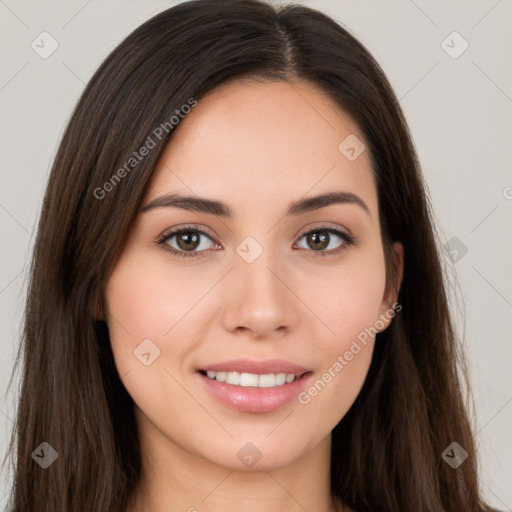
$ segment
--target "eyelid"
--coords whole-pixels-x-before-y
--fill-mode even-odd
[[[327,222],[321,222],[320,225],[316,225],[311,226],[311,225],[299,231],[297,238],[301,238],[305,235],[311,232],[323,230],[330,231],[339,232],[347,238],[355,241],[355,237],[352,234],[349,229],[342,227],[338,225],[332,225]]]
[[[216,237],[198,225],[191,225],[187,224],[187,225],[173,227],[166,230],[158,237],[158,241],[165,239],[167,239],[174,235],[178,234],[182,232],[190,231],[194,231],[202,234],[208,237],[214,241],[219,244],[218,240],[216,240]]]

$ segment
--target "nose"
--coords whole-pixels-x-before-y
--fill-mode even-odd
[[[291,273],[285,269],[284,265],[277,262],[277,258],[271,257],[270,251],[265,251],[252,263],[246,262],[243,258],[236,256],[233,270],[229,273],[226,294],[225,306],[222,316],[223,325],[228,332],[250,334],[253,339],[263,339],[282,335],[289,331],[294,329],[298,319],[298,313],[297,309],[300,302],[292,290]]]

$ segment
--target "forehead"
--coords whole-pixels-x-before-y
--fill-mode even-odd
[[[173,191],[219,198],[236,206],[237,198],[242,199],[246,209],[253,203],[260,206],[263,198],[270,204],[287,202],[311,193],[342,189],[363,196],[371,208],[376,207],[376,191],[369,156],[365,150],[354,160],[348,159],[339,146],[349,137],[357,137],[362,143],[363,138],[357,125],[338,105],[312,84],[305,83],[242,81],[238,80],[219,87],[202,98],[176,128],[154,171],[147,194],[148,198]]]

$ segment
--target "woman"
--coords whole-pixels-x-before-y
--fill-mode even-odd
[[[25,362],[15,438],[17,445],[12,506],[14,512],[80,510],[117,512],[199,510],[432,511],[487,511],[479,494],[474,442],[457,375],[458,351],[449,312],[434,229],[418,162],[403,114],[388,81],[370,54],[348,31],[320,12],[296,5],[278,8],[255,0],[200,0],[182,3],[159,14],[134,31],[109,56],[87,85],[62,139],[48,183],[34,255],[26,314],[23,353]]]

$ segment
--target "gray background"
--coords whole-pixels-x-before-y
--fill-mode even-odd
[[[512,510],[512,452],[510,429],[512,422],[511,330],[512,326],[512,240],[510,227],[512,223],[512,67],[512,0],[448,1],[407,0],[365,1],[309,0],[302,3],[320,9],[345,24],[379,61],[400,99],[414,138],[443,239],[456,254],[443,251],[458,324],[471,365],[471,377],[475,401],[474,419],[480,453],[482,490],[490,503],[503,510]],[[126,35],[151,16],[174,4],[155,0],[71,1],[0,0],[0,101],[1,117],[0,258],[0,308],[1,330],[0,389],[5,392],[18,343],[26,273],[45,184],[60,137],[84,85],[105,57]],[[4,455],[14,413],[17,385],[12,392],[0,398],[0,456]],[[59,43],[56,51],[46,59],[41,58],[30,45],[45,30]],[[9,472],[5,471],[0,482],[0,507],[4,501]],[[463,40],[448,36],[456,30],[469,45],[465,52],[452,59],[463,47]]]

